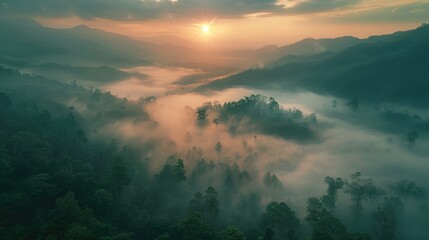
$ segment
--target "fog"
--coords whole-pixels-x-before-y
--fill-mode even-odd
[[[145,108],[151,119],[157,123],[155,127],[129,121],[117,123],[113,126],[106,126],[106,130],[122,138],[124,142],[129,143],[157,141],[156,148],[146,150],[142,158],[149,156],[152,158],[153,168],[155,172],[160,170],[169,155],[174,154],[185,160],[185,166],[194,166],[193,159],[187,158],[187,152],[194,146],[201,149],[203,153],[201,157],[210,160],[236,163],[245,170],[244,158],[250,153],[258,153],[257,171],[260,178],[267,172],[274,174],[281,180],[285,188],[283,195],[274,200],[287,200],[299,208],[302,214],[305,210],[306,197],[323,195],[325,191],[324,176],[346,177],[357,171],[376,180],[377,184],[386,187],[401,179],[412,179],[421,186],[428,188],[426,175],[429,164],[427,158],[429,143],[423,135],[411,149],[401,135],[386,133],[332,117],[328,114],[333,96],[323,96],[308,92],[265,91],[240,88],[235,88],[203,94],[196,93],[180,94],[166,94],[175,90],[174,82],[181,77],[197,72],[196,70],[186,69],[150,68],[138,68],[153,79],[164,79],[153,84],[152,80],[140,82],[137,87],[135,82],[130,80],[102,87],[118,97],[128,97],[132,99],[153,95],[158,98],[155,102],[148,104]],[[267,135],[248,132],[248,134],[231,134],[223,124],[201,127],[196,124],[196,108],[206,102],[215,101],[222,103],[237,100],[255,93],[273,97],[285,108],[298,108],[306,114],[316,112],[322,138],[318,143],[302,144]],[[359,118],[359,111],[353,116],[345,105],[346,100],[338,100],[339,104],[338,109],[355,118]],[[222,142],[222,152],[220,156],[213,150],[217,142]],[[188,132],[192,137],[191,141],[184,140]],[[243,142],[247,142],[247,148],[243,148]],[[257,140],[253,137],[257,134]]]

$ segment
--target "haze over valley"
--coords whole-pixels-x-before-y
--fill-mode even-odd
[[[90,239],[113,240],[143,239],[284,240],[429,240],[428,178],[429,164],[429,24],[429,1],[333,1],[304,0],[272,1],[166,1],[109,1],[26,1],[0,0],[0,214],[0,239]]]

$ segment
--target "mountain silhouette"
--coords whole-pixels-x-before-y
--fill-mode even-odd
[[[282,89],[290,91],[309,91],[321,94],[349,98],[356,96],[360,98],[377,104],[386,102],[397,103],[419,107],[426,107],[429,103],[429,78],[429,25],[423,25],[416,29],[384,36],[370,38],[371,42],[359,44],[337,52],[324,53],[284,64],[270,68],[252,69],[239,73],[223,79],[219,79],[199,87],[199,90],[222,89],[240,86],[245,87],[264,89]]]

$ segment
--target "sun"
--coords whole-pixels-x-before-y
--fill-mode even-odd
[[[201,27],[201,29],[202,33],[206,34],[210,33],[210,25],[208,24],[203,24]]]
[[[219,29],[215,22],[215,19],[210,20],[204,19],[204,20],[197,22],[193,24],[193,30],[197,37],[199,41],[200,40],[202,44],[209,45],[211,45],[217,37],[218,32]]]

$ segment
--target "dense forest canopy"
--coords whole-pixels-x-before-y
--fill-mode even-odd
[[[144,107],[157,102],[155,98],[128,101],[97,90],[90,90],[77,85],[51,82],[41,77],[21,74],[5,68],[1,74],[12,81],[3,81],[0,96],[1,118],[0,143],[1,210],[0,231],[3,239],[309,239],[393,239],[397,236],[406,236],[416,231],[422,235],[428,222],[427,191],[410,179],[390,181],[382,185],[358,172],[348,176],[333,176],[318,180],[325,183],[325,193],[320,196],[309,195],[304,210],[284,196],[285,186],[275,173],[266,172],[262,174],[257,168],[261,157],[253,146],[259,142],[257,134],[273,134],[285,139],[298,140],[325,131],[315,114],[304,114],[300,109],[283,107],[273,98],[255,95],[222,104],[218,102],[207,102],[193,111],[193,119],[197,129],[225,127],[232,134],[254,134],[253,142],[243,142],[242,147],[247,154],[242,163],[234,161],[224,152],[229,148],[219,141],[208,150],[200,149],[188,132],[184,139],[190,143],[187,154],[180,156],[173,152],[155,172],[150,157],[140,158],[145,151],[122,143],[120,139],[94,133],[89,137],[86,130],[102,129],[111,122],[134,116],[134,122],[152,122]],[[44,81],[52,88],[61,89],[61,93],[50,92],[36,99],[37,92],[46,91]],[[69,100],[77,96],[86,107],[74,108]],[[407,121],[407,117],[385,110],[383,114]],[[20,91],[25,83],[32,85],[34,91]],[[418,136],[409,136],[410,145]],[[410,218],[413,222],[413,231],[409,230]],[[354,115],[354,111],[350,106],[349,114]]]

